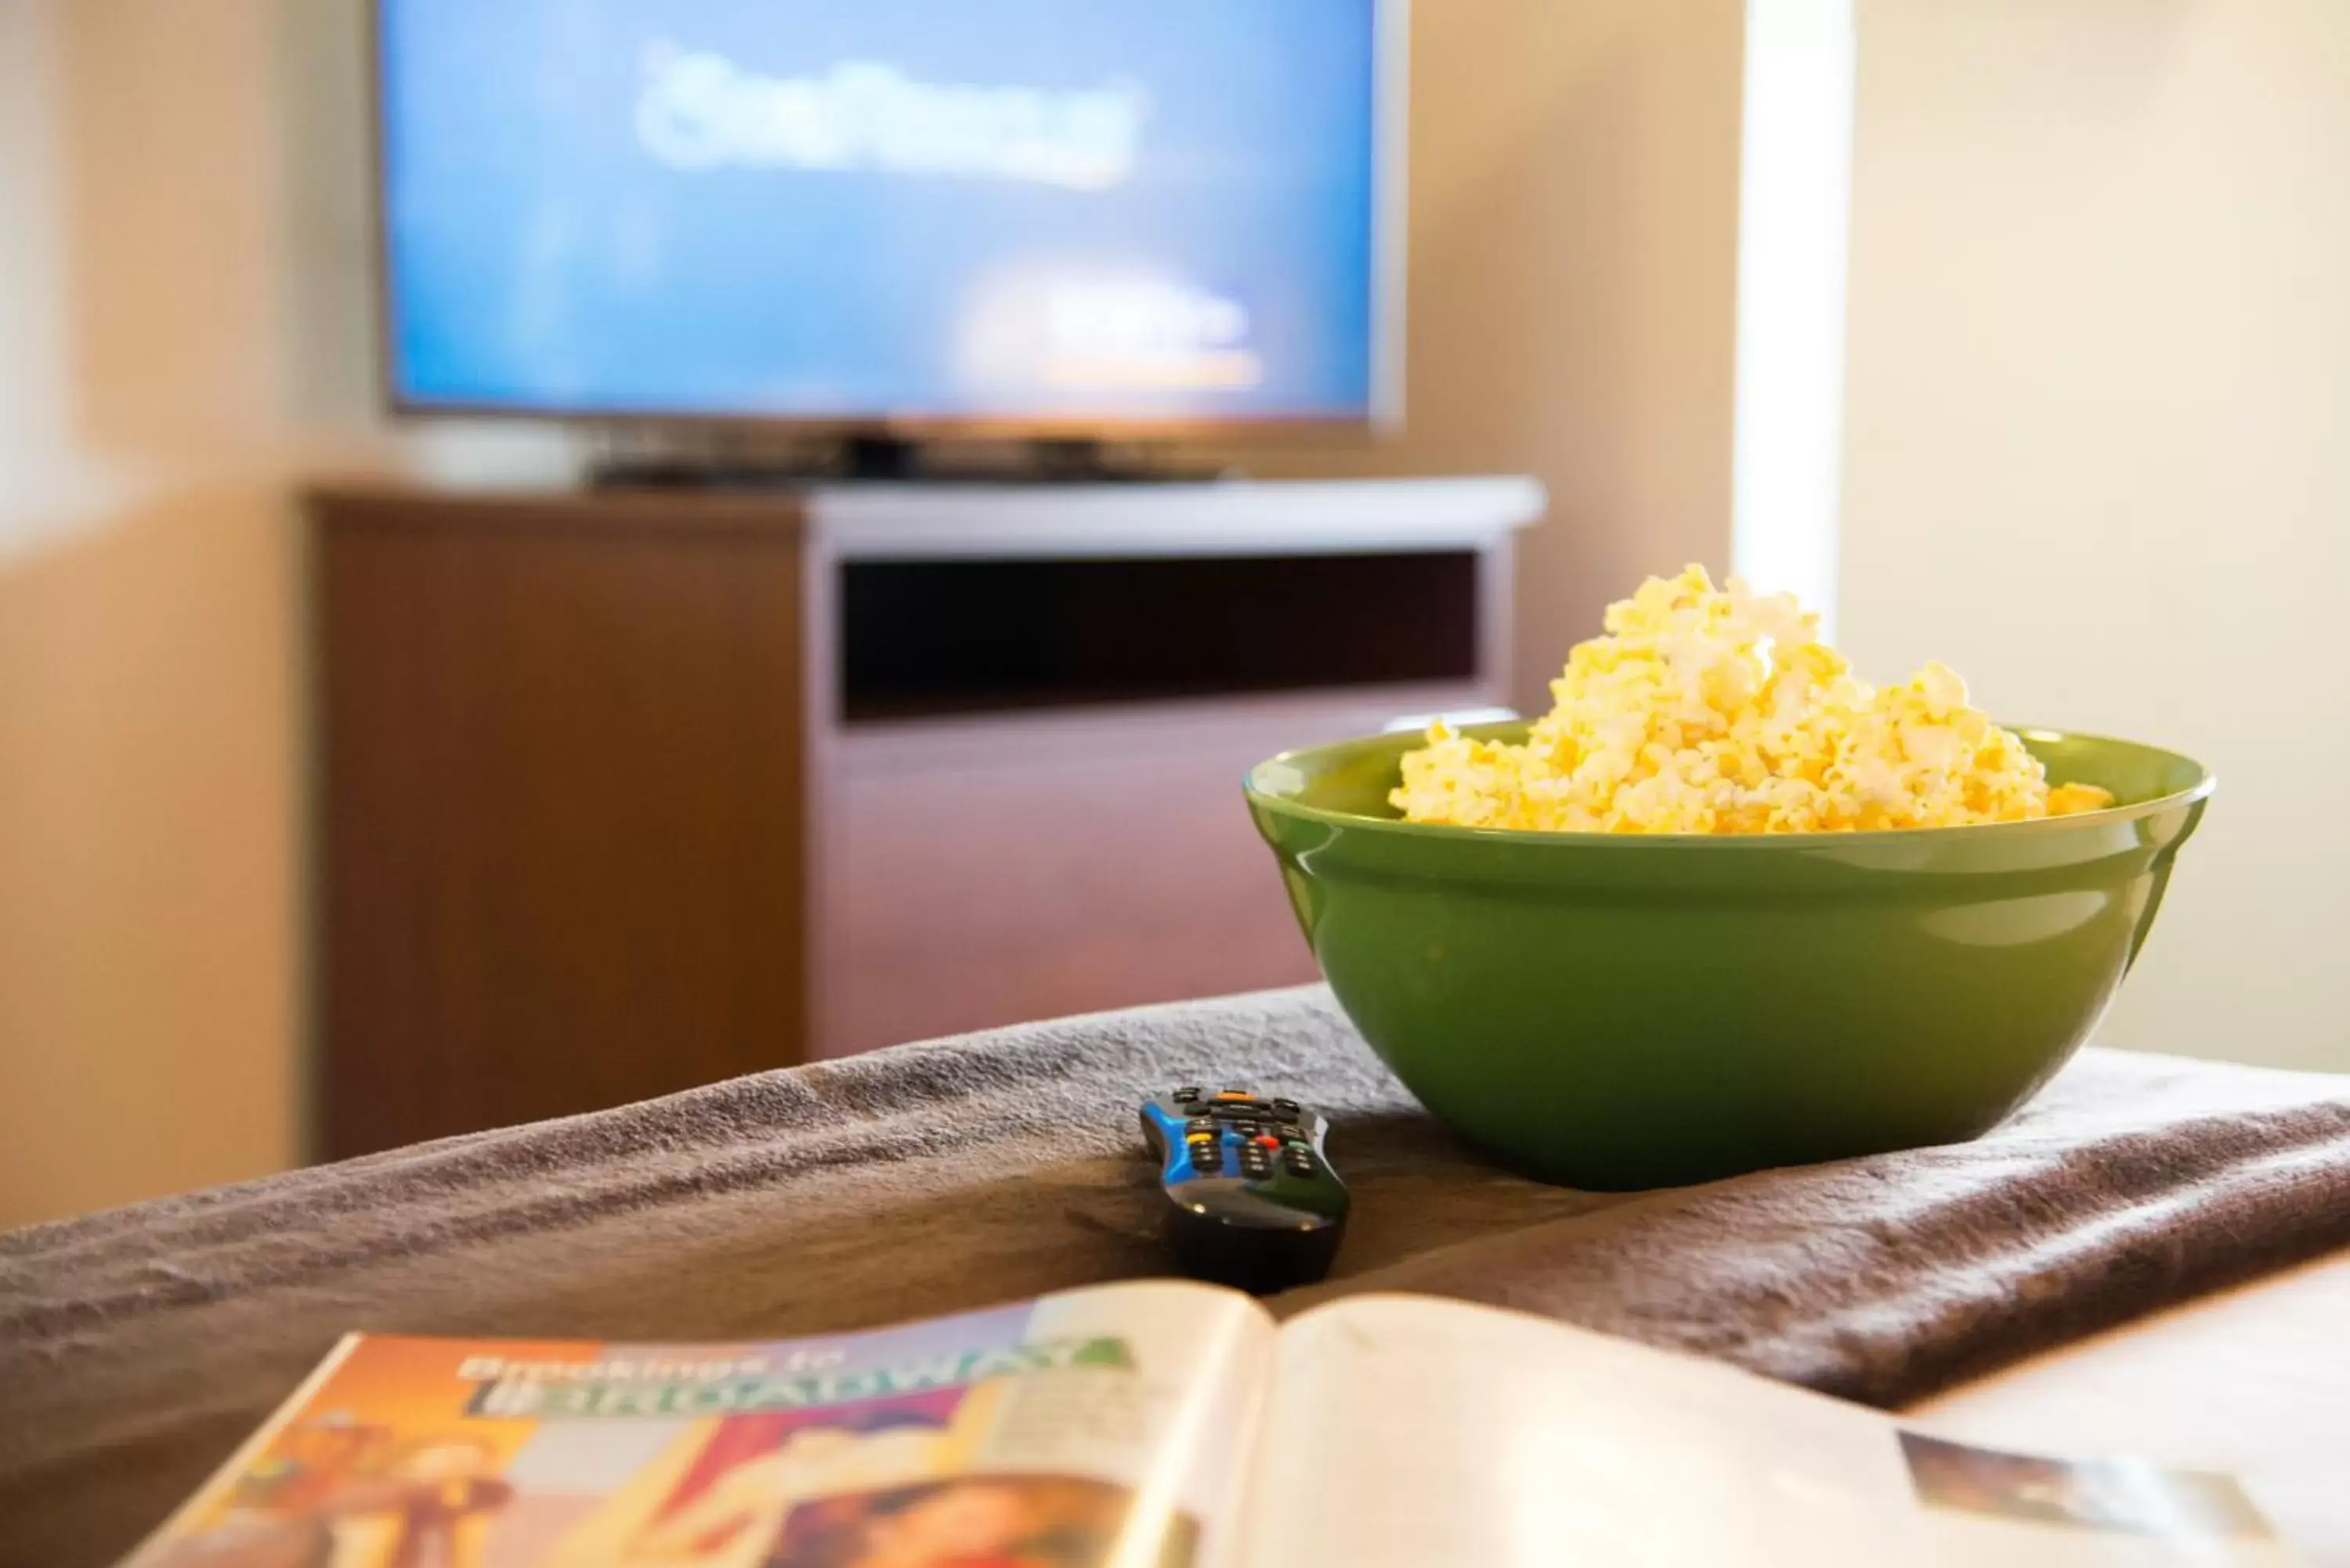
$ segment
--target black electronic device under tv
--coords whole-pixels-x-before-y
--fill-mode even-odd
[[[397,412],[549,417],[644,434],[709,432],[836,443],[819,467],[863,477],[931,472],[910,443],[942,440],[1033,443],[1036,472],[1098,477],[1159,470],[1107,461],[1131,443],[1390,430],[1401,414],[1406,0],[1191,0],[1182,7],[1106,6],[1090,0],[375,0],[374,40],[380,294],[386,397]]]
[[[1238,476],[1236,469],[1198,461],[1164,443],[1126,447],[1087,439],[1043,438],[947,448],[905,437],[853,433],[773,449],[719,456],[706,451],[681,450],[657,438],[632,449],[599,451],[588,463],[588,483],[596,489],[760,490],[817,483],[949,483],[962,484],[1066,484],[1202,483]]]

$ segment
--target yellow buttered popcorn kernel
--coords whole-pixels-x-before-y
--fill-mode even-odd
[[[1857,679],[1792,596],[1754,597],[1736,578],[1719,590],[1700,566],[1671,578],[1652,578],[1607,611],[1604,636],[1578,645],[1551,689],[1555,704],[1520,744],[1469,739],[1438,724],[1421,747],[1405,754],[1392,804],[1411,822],[1564,832],[1730,834],[1877,830],[2006,822],[2101,809],[2114,804],[2108,792],[2085,784],[2053,787],[2020,739],[1970,705],[1965,683],[1947,667],[1930,662],[1907,683],[1877,689]]]

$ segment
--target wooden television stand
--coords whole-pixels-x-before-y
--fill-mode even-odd
[[[815,486],[767,493],[611,492],[515,495],[353,484],[314,491],[319,955],[317,1154],[335,1158],[428,1137],[616,1104],[767,1067],[1035,1017],[1311,980],[1315,968],[1239,796],[1241,771],[1277,750],[1507,700],[1512,537],[1544,504],[1530,480],[1473,479],[1291,483]]]

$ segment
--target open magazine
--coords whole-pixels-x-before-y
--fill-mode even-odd
[[[2064,1461],[1983,1450],[1905,1431],[1885,1416],[1734,1370],[1513,1314],[1411,1297],[1367,1296],[1318,1308],[1280,1326],[1249,1297],[1208,1286],[1153,1281],[1077,1291],[984,1312],[854,1334],[770,1344],[636,1345],[349,1335],[255,1436],[128,1562],[140,1568],[1301,1568],[1794,1565],[2284,1564],[2295,1562],[2230,1479],[2118,1460]]]

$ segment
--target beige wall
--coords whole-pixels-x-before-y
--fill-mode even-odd
[[[268,56],[256,7],[199,4],[135,18],[119,5],[0,0],[0,1223],[129,1199],[182,1183],[266,1171],[290,1152],[293,976],[292,575],[273,478],[284,330],[272,298],[279,214],[264,74]]]
[[[2340,607],[2350,565],[2350,4],[2317,0],[1861,0],[1854,215],[1842,633],[1865,668],[1890,674],[1932,654],[1952,661],[2001,715],[2168,742],[2215,765],[2222,786],[2106,1037],[2149,1048],[2350,1069],[2341,942],[2350,925],[2350,819],[2333,792],[2350,764],[2350,617]]]
[[[297,582],[289,489],[302,468],[389,458],[369,412],[358,5],[342,0],[0,0],[0,1226],[270,1170],[296,1157],[298,1117],[300,689]]]
[[[297,567],[288,493],[306,468],[401,459],[371,414],[358,0],[0,0],[0,1226],[273,1169],[296,1157],[300,1111],[302,699]],[[1384,451],[1253,459],[1264,472],[1532,471],[1551,485],[1557,520],[1528,543],[1521,646],[1530,697],[1607,599],[1655,567],[1727,559],[1741,10],[1734,0],[1425,1],[1417,7],[1410,438]],[[562,451],[455,431],[421,454],[452,472],[560,470]]]
[[[1514,472],[1540,476],[1552,494],[1552,520],[1526,537],[1522,555],[1517,649],[1521,703],[1548,705],[1544,688],[1573,642],[1596,633],[1601,609],[1648,575],[1700,560],[1720,573],[1729,566],[1743,5],[1736,0],[1422,0],[1414,7],[1408,432],[1398,443],[1365,451],[1252,460],[1261,472]]]

